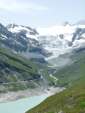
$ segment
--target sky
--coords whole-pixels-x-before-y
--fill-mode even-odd
[[[64,23],[62,22],[69,21],[71,23],[76,23],[77,21],[84,20],[85,18],[85,0],[0,0],[0,23],[4,23],[2,24],[6,25],[10,23],[15,23],[15,24],[31,26],[36,28],[37,27],[46,27],[55,25],[59,23]]]

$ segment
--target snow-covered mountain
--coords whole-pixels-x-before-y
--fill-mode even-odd
[[[33,39],[37,40],[38,31],[37,33],[36,29],[31,28],[31,27],[19,25],[13,24],[9,24],[7,27],[8,31],[13,32],[11,33],[16,33],[25,32],[27,37],[29,38],[29,37]]]
[[[84,49],[85,47],[85,24],[81,24],[81,21],[80,23],[72,25],[71,25],[68,23],[66,23],[62,25],[57,25],[52,27],[44,28],[40,28],[34,29],[30,27],[26,26],[19,25],[13,24],[11,24],[5,27],[1,24],[0,25],[0,45],[6,47],[10,48],[11,49],[15,52],[20,54],[28,58],[35,59],[36,61],[45,62],[45,60],[49,62],[51,61],[52,63],[54,60],[55,64],[58,60],[57,61],[56,60],[58,57],[64,54],[72,52],[73,50]],[[63,60],[59,60],[59,61],[61,61]]]
[[[38,28],[37,31],[38,31],[40,36],[38,38],[41,44],[43,45],[44,49],[45,49],[51,53],[53,54],[51,56],[47,58],[47,60],[56,58],[57,57],[62,54],[70,52],[73,50],[80,48],[84,48],[85,46],[85,25],[79,24],[74,25],[66,24],[64,25],[60,25],[47,28]]]
[[[1,24],[0,25],[0,46],[6,47],[10,49],[16,53],[18,53],[24,56],[33,60],[41,62],[45,62],[44,57],[46,54],[46,52],[39,43],[38,39],[37,41],[38,32],[34,29],[30,27],[24,26],[19,25],[11,24],[6,27]]]

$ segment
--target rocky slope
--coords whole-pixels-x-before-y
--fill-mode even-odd
[[[39,86],[39,81],[44,81],[41,78],[41,76],[38,72],[39,70],[37,65],[33,63],[28,60],[27,60],[20,56],[16,54],[15,54],[9,50],[8,49],[0,48],[0,92],[14,91],[27,89],[28,88],[34,88],[38,86]]]
[[[21,54],[27,58],[30,59],[34,59],[34,57],[37,61],[44,62],[45,62],[44,58],[43,58],[46,54],[46,53],[42,47],[39,43],[38,39],[37,41],[37,36],[38,34],[36,30],[29,27],[24,26],[20,26],[13,24],[11,24],[6,27],[4,27],[1,23],[0,26],[0,44],[3,48],[4,47],[11,49],[13,52]]]

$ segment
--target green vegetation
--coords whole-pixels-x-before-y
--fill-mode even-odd
[[[21,90],[29,88],[34,88],[35,86],[35,82],[37,83],[39,83],[35,81],[39,79],[40,79],[40,75],[38,73],[38,66],[27,59],[24,58],[19,55],[15,54],[8,49],[0,48],[0,92],[5,92],[9,90],[10,91],[14,91]]]
[[[42,103],[38,106],[34,108],[28,112],[26,113],[58,113],[60,111],[64,111],[61,113],[85,113],[85,77],[75,83],[71,88],[67,89],[60,93],[52,96],[48,98]]]
[[[30,61],[27,59],[16,53],[13,53],[13,52],[9,50],[11,49],[2,48],[1,46],[0,51],[0,92],[15,91],[28,89],[26,88],[34,88],[40,86],[54,85],[55,81],[52,77],[49,76],[47,64],[46,66],[41,64],[35,63],[31,61]],[[42,74],[42,78],[41,80],[41,76]]]
[[[79,56],[75,61],[74,63],[68,66],[67,66],[60,70],[54,75],[56,76],[60,79],[59,80],[58,82],[60,86],[68,86],[65,90],[59,93],[47,98],[46,100],[39,105],[25,113],[85,113],[85,54],[81,54],[83,55],[79,55]]]
[[[57,83],[57,85],[62,86],[70,86],[79,79],[81,78],[79,77],[83,77],[85,74],[85,53],[81,52],[77,54],[73,54],[75,55],[72,57],[74,61],[71,65],[68,65],[59,70],[54,76],[58,78],[59,80]]]

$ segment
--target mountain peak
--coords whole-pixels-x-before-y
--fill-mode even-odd
[[[8,24],[7,27],[8,29],[11,28],[17,27],[19,25],[13,24]]]
[[[67,21],[66,21],[61,25],[66,26],[71,26],[71,24]]]

